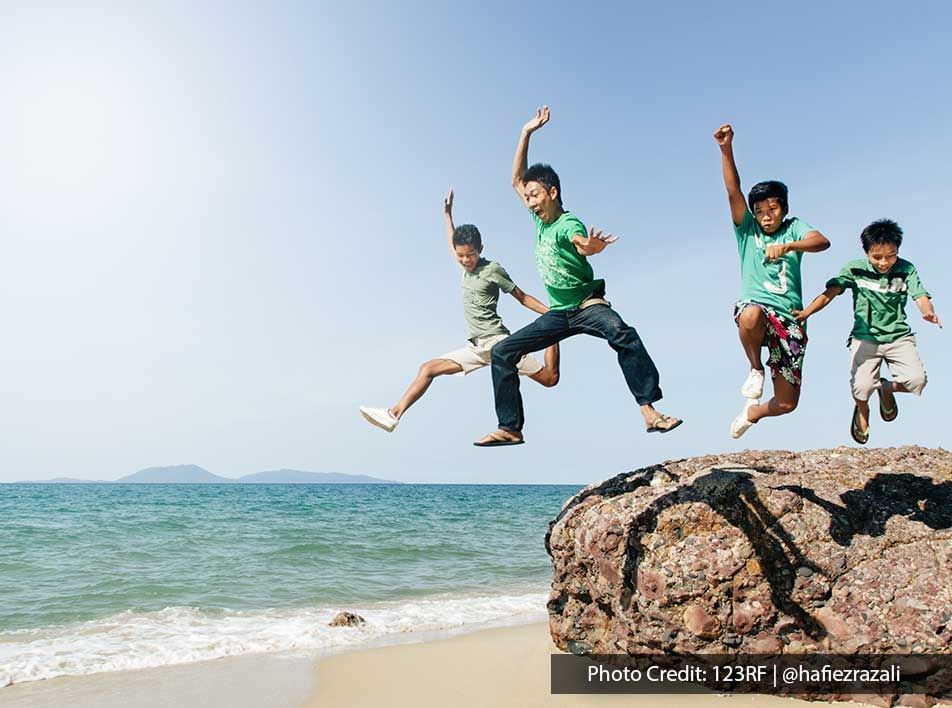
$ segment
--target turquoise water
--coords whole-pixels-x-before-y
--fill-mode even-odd
[[[312,630],[306,641],[294,633],[334,608],[356,608],[380,613],[376,627],[402,628],[409,617],[437,616],[445,624],[484,620],[526,607],[542,609],[551,570],[542,542],[549,523],[576,486],[343,485],[0,485],[0,681],[3,673],[3,649],[30,650],[41,658],[50,652],[83,654],[91,644],[78,641],[81,636],[106,638],[121,625],[123,643],[167,634],[168,642],[181,642],[186,633],[207,632],[209,646],[220,646],[223,632],[243,639],[225,653],[242,653],[274,628],[268,648],[320,643]],[[80,655],[84,672],[95,671],[96,662]],[[248,628],[234,629],[247,619]],[[25,680],[13,670],[14,680]]]

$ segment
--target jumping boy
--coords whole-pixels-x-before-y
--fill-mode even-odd
[[[750,365],[750,372],[740,391],[747,400],[730,427],[731,437],[738,438],[762,418],[788,414],[797,407],[801,388],[803,359],[807,342],[806,328],[794,318],[792,311],[802,309],[801,261],[803,253],[825,251],[830,245],[828,239],[806,222],[796,217],[788,218],[788,190],[782,182],[768,181],[754,185],[745,201],[732,150],[733,128],[725,123],[713,135],[722,152],[722,167],[741,263],[742,292],[733,312],[742,345]],[[761,348],[767,346],[772,374],[774,396],[765,404],[760,404],[764,383],[764,371]]]
[[[884,219],[871,223],[861,232],[861,243],[867,257],[848,262],[837,276],[827,281],[825,292],[819,295],[801,312],[795,312],[798,321],[805,323],[810,316],[822,309],[847,289],[852,291],[854,311],[853,326],[848,344],[851,351],[851,388],[855,403],[850,428],[852,438],[859,444],[865,444],[869,437],[869,399],[874,391],[878,391],[880,416],[886,423],[895,420],[899,413],[894,394],[907,392],[920,395],[927,381],[926,374],[916,349],[916,339],[906,318],[905,308],[909,296],[915,301],[924,320],[942,326],[932,304],[931,296],[923,287],[913,264],[897,256],[904,232],[895,221]],[[892,376],[892,381],[880,377],[881,364],[885,361]]]
[[[554,170],[548,165],[537,164],[526,168],[530,135],[549,121],[549,107],[542,107],[522,129],[513,164],[512,186],[532,215],[536,228],[536,261],[550,301],[548,312],[497,345],[492,351],[492,373],[498,429],[473,444],[483,447],[523,444],[524,415],[517,374],[518,362],[527,354],[552,345],[568,337],[584,333],[605,339],[618,354],[618,360],[629,388],[640,406],[648,432],[669,432],[683,421],[658,413],[651,405],[662,398],[658,372],[634,328],[627,325],[604,298],[604,280],[596,280],[586,257],[601,252],[618,238],[585,227],[578,218],[563,208],[560,181]]]
[[[391,408],[375,408],[360,406],[360,413],[370,423],[388,432],[393,432],[404,413],[426,392],[435,377],[454,374],[464,375],[490,364],[490,355],[493,347],[510,335],[497,312],[499,292],[508,293],[528,309],[541,314],[547,312],[545,305],[516,286],[500,263],[480,258],[483,246],[478,228],[468,223],[455,228],[452,215],[453,193],[451,189],[444,201],[444,212],[448,245],[454,259],[462,268],[462,284],[464,315],[469,327],[470,337],[466,346],[425,362],[399,402]],[[558,344],[546,348],[544,366],[531,356],[520,357],[517,364],[519,374],[527,376],[547,387],[555,386],[559,379],[559,353]]]

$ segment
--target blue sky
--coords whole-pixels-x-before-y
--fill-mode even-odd
[[[739,289],[739,269],[712,131],[731,121],[743,186],[774,177],[790,185],[792,210],[831,238],[831,250],[803,258],[804,296],[808,301],[847,260],[861,255],[858,233],[873,218],[894,217],[907,231],[901,255],[916,263],[941,315],[952,324],[944,267],[950,255],[945,204],[951,179],[949,10],[941,3],[872,3],[605,4],[593,10],[580,5],[249,3],[28,4],[7,8],[0,34],[0,322],[0,481],[67,476],[112,479],[151,465],[195,463],[226,477],[284,467],[433,482],[586,482],[665,459],[752,447],[800,449],[850,444],[847,336],[851,320],[848,298],[841,298],[811,322],[802,403],[794,415],[756,425],[740,442],[727,436],[747,370],[730,313]],[[610,349],[598,339],[572,338],[563,347],[563,381],[552,391],[525,382],[526,446],[482,451],[469,443],[495,426],[489,371],[438,380],[391,436],[365,424],[356,406],[394,404],[421,362],[461,345],[465,335],[457,270],[443,243],[441,200],[449,186],[457,190],[456,217],[481,228],[488,257],[502,262],[524,291],[544,295],[534,264],[532,223],[508,185],[518,128],[545,102],[552,121],[533,138],[529,160],[551,162],[562,178],[565,204],[585,222],[619,233],[621,240],[591,262],[620,314],[637,327],[662,374],[663,409],[687,420],[677,434],[647,436]],[[874,419],[871,445],[948,445],[943,402],[949,398],[949,334],[924,322],[909,308],[930,380],[922,399],[901,398],[901,419],[888,427]],[[511,329],[529,322],[531,314],[506,297],[499,308]]]

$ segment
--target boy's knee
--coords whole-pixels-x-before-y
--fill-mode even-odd
[[[868,401],[872,396],[876,388],[876,382],[870,381],[863,381],[855,380],[851,382],[851,389],[854,399],[862,401]]]
[[[903,380],[895,382],[902,384],[907,391],[916,395],[921,395],[924,388],[927,383],[927,377],[925,371],[921,371],[907,377]]]
[[[559,383],[560,377],[559,372],[547,372],[547,373],[540,382],[544,386],[548,388],[554,387]]]
[[[419,375],[424,377],[431,378],[436,377],[439,364],[439,360],[431,360],[421,364],[419,371]]]
[[[638,344],[639,340],[638,334],[634,328],[621,322],[617,322],[609,325],[604,331],[607,340],[613,347],[620,348],[629,348]]]
[[[762,308],[755,306],[747,306],[741,313],[738,319],[739,325],[745,329],[755,329],[760,326],[765,322],[765,318]]]
[[[797,408],[798,404],[798,399],[793,399],[795,400],[778,401],[777,406],[778,410],[781,415],[785,415],[793,412]]]
[[[506,340],[504,340],[493,347],[491,353],[491,360],[494,365],[506,365],[515,366],[516,364],[523,355],[519,350],[510,346],[506,346]]]

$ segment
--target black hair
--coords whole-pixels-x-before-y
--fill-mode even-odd
[[[880,219],[868,225],[861,233],[861,241],[864,251],[868,252],[873,245],[882,244],[894,244],[898,250],[902,242],[903,232],[902,228],[894,221],[889,219]]]
[[[471,245],[477,252],[481,252],[483,247],[480,233],[476,226],[469,224],[463,224],[455,228],[452,239],[453,247]]]
[[[534,181],[538,182],[544,186],[547,191],[554,187],[557,189],[557,199],[560,205],[562,204],[562,192],[559,177],[553,168],[548,164],[536,163],[527,169],[522,176],[523,183]]]
[[[752,212],[756,203],[772,198],[777,198],[785,214],[789,212],[788,201],[788,188],[784,183],[773,180],[756,183],[751,189],[748,196],[748,204]]]

